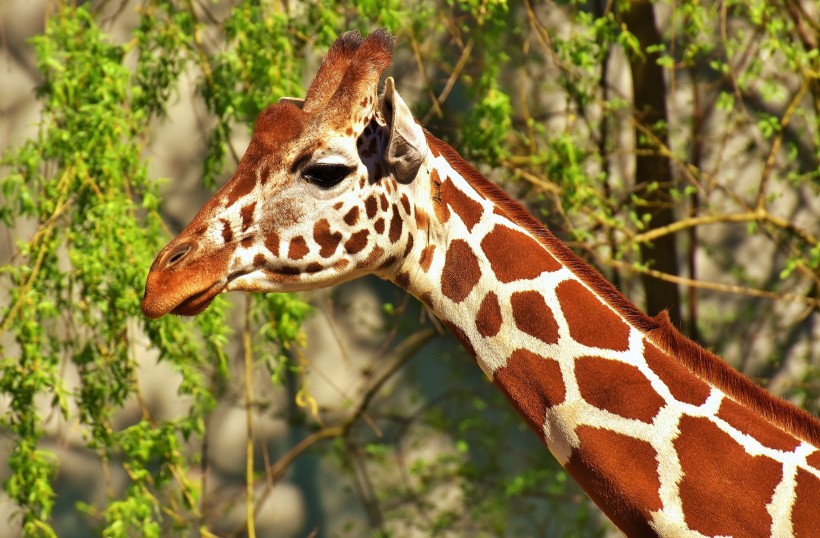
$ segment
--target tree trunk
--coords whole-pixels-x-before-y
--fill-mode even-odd
[[[621,14],[622,21],[639,42],[643,55],[628,54],[633,83],[634,114],[638,123],[651,131],[657,142],[636,128],[636,168],[635,177],[636,195],[646,202],[635,209],[642,219],[647,214],[651,215],[650,229],[663,227],[675,221],[670,189],[673,185],[670,160],[659,153],[658,144],[668,145],[666,101],[666,88],[662,67],[657,63],[658,53],[645,52],[648,46],[661,44],[661,37],[655,22],[653,5],[645,0],[630,0],[629,10]],[[651,316],[665,309],[676,326],[681,327],[680,294],[677,285],[643,274],[642,280],[646,295],[646,308]],[[674,275],[679,274],[676,240],[674,233],[657,239],[651,243],[642,244],[640,250],[642,261],[658,271]],[[660,187],[653,190],[648,187],[655,182]]]

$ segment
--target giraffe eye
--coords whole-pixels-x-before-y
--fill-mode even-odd
[[[332,187],[340,182],[353,172],[353,168],[345,164],[327,163],[318,163],[306,167],[302,172],[302,177],[309,182],[325,189]]]

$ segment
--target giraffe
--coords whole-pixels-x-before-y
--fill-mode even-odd
[[[284,98],[259,113],[252,139],[232,178],[204,205],[189,225],[157,255],[146,281],[142,310],[149,319],[167,314],[194,315],[205,309],[216,295],[225,291],[274,292],[305,290],[336,284],[370,273],[389,280],[416,296],[444,321],[559,462],[619,529],[631,536],[816,536],[820,528],[820,420],[760,388],[714,355],[682,336],[664,315],[646,316],[524,209],[462,159],[456,151],[418,125],[389,77],[379,98],[379,78],[391,62],[393,37],[381,29],[364,38],[354,32],[343,33],[330,49],[303,99]]]

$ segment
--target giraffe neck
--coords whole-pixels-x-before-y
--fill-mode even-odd
[[[406,257],[392,278],[428,305],[451,329],[554,455],[600,507],[627,534],[675,534],[684,528],[708,535],[797,535],[818,528],[818,513],[815,504],[820,493],[820,424],[816,419],[760,389],[717,358],[678,334],[665,317],[648,318],[521,208],[466,164],[451,148],[428,134],[429,154],[413,200],[426,200],[415,207],[416,228]]]

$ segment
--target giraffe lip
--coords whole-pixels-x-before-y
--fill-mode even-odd
[[[217,282],[205,290],[198,292],[190,296],[181,302],[169,312],[172,314],[186,316],[193,316],[199,314],[207,308],[217,295],[219,295],[225,289],[226,284],[222,282]]]

